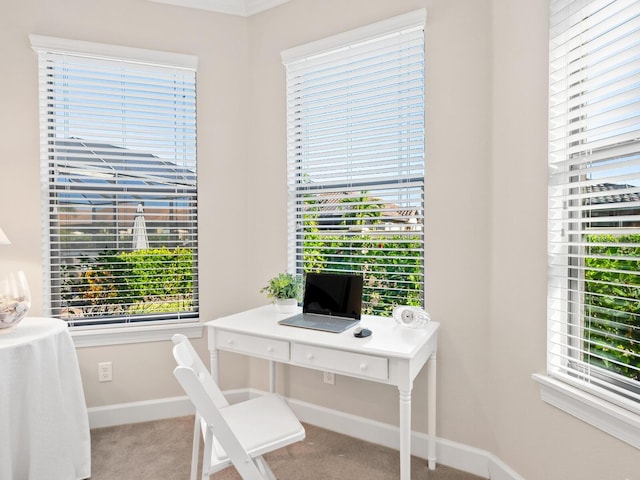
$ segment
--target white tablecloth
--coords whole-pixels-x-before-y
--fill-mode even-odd
[[[26,317],[16,326],[8,330],[0,330],[0,480],[80,480],[90,477],[91,471],[90,436],[88,417],[75,348],[66,323],[58,319]]]

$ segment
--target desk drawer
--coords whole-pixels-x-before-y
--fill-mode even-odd
[[[216,331],[216,347],[222,350],[231,351],[278,361],[289,361],[289,342],[286,341],[276,340],[231,332],[221,331]]]
[[[388,380],[388,360],[384,358],[350,352],[340,351],[318,347],[300,344],[293,344],[291,356],[293,362],[299,365],[341,373],[354,376],[384,380]]]

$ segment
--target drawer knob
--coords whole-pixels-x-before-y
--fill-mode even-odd
[[[268,346],[267,348],[267,352],[271,352],[270,353],[274,351],[274,347],[272,346]]]
[[[308,360],[312,360],[314,359],[314,355],[310,353],[308,353],[306,357]]]
[[[365,363],[363,363],[360,365],[360,369],[363,371],[366,371],[368,367],[369,366]]]
[[[229,345],[233,345],[234,344],[234,340],[230,339],[228,339],[227,342]]]

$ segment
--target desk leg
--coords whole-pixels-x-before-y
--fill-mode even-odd
[[[436,467],[436,352],[433,352],[428,362],[427,370],[428,378],[428,404],[427,408],[428,428],[428,466],[430,470],[434,470]]]
[[[411,448],[410,444],[411,440],[411,389],[407,390],[399,390],[400,407],[399,411],[400,417],[399,421],[400,433],[400,480],[410,480],[410,464]]]
[[[219,377],[218,354],[218,350],[214,348],[214,349],[210,350],[210,372],[213,379],[216,384],[219,385]]]
[[[271,360],[269,362],[269,385],[270,393],[275,393],[276,389],[276,379],[275,362]]]

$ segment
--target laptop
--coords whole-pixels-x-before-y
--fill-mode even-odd
[[[318,273],[306,273],[303,303],[303,312],[277,322],[282,325],[312,329],[330,332],[339,333],[355,325],[360,321],[361,315],[363,280],[362,275],[352,274]]]

